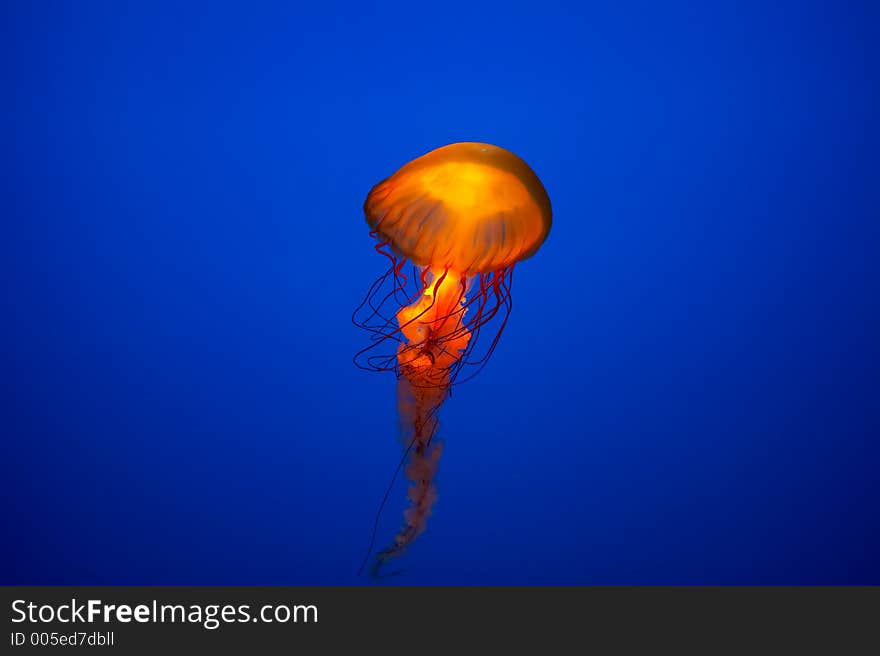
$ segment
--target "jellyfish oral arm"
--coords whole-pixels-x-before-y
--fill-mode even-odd
[[[377,565],[402,552],[424,529],[437,495],[434,480],[443,445],[435,439],[438,426],[438,412],[450,389],[452,376],[471,338],[471,333],[463,320],[467,312],[465,277],[449,271],[434,271],[425,269],[422,276],[423,291],[414,303],[400,309],[396,316],[403,338],[398,348],[398,407],[403,439],[409,451],[409,461],[404,473],[410,484],[408,494],[410,505],[404,513],[404,524],[391,545],[379,554]]]
[[[390,266],[370,287],[364,300],[353,313],[353,322],[370,333],[371,343],[355,355],[355,364],[368,371],[393,371],[397,377],[398,414],[400,419],[400,435],[404,451],[399,467],[409,482],[408,503],[401,528],[388,546],[377,553],[371,571],[374,576],[383,576],[383,564],[403,553],[425,529],[437,496],[435,480],[442,447],[437,435],[439,409],[454,386],[476,375],[489,359],[497,344],[512,309],[511,295],[513,266],[490,272],[460,272],[454,269],[413,265],[398,257],[377,232],[377,252],[388,258]],[[396,470],[377,511],[369,546],[361,570],[368,562],[384,505],[397,474]],[[460,376],[464,367],[471,369],[468,375]]]

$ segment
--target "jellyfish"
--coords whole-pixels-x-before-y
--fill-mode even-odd
[[[374,282],[353,315],[353,322],[370,333],[370,343],[355,355],[355,364],[370,371],[393,371],[397,377],[397,404],[404,452],[376,516],[372,538],[361,570],[371,555],[380,515],[399,470],[403,467],[408,483],[408,502],[402,526],[389,545],[377,553],[372,570],[376,576],[385,562],[402,554],[425,528],[437,496],[434,481],[443,447],[438,437],[438,412],[455,385],[477,374],[494,351],[512,310],[513,265],[535,254],[550,232],[552,214],[550,200],[539,178],[523,160],[506,149],[485,143],[465,142],[443,146],[414,159],[372,188],[363,206],[375,250],[389,260],[387,270]],[[473,367],[466,376],[458,377],[467,365]]]

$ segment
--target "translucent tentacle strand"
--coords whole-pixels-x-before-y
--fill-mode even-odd
[[[373,570],[376,574],[383,563],[401,554],[424,529],[437,497],[434,481],[443,445],[437,439],[438,413],[464,365],[475,365],[474,375],[485,364],[495,347],[511,310],[512,266],[497,272],[478,274],[469,278],[449,269],[413,268],[411,276],[406,274],[406,262],[398,258],[380,243],[376,249],[390,259],[390,267],[370,289],[362,304],[354,312],[353,321],[371,333],[371,343],[355,356],[355,363],[365,369],[377,371],[392,370],[398,375],[398,411],[401,423],[401,435],[407,455],[405,475],[409,483],[409,505],[405,512],[403,525],[390,545],[378,553]],[[478,351],[478,339],[491,323],[494,327],[491,336]]]

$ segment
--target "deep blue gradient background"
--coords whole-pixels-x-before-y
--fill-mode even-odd
[[[0,582],[7,583],[209,584],[352,584],[380,497],[398,458],[394,376],[360,372],[350,359],[367,337],[349,323],[350,313],[386,262],[373,251],[360,206],[369,188],[408,160],[444,143],[466,140],[495,142],[523,156],[542,178],[554,204],[554,229],[539,254],[516,269],[513,315],[494,358],[479,377],[458,389],[443,411],[444,453],[435,515],[392,583],[570,583],[611,584],[880,583],[878,488],[880,409],[880,193],[878,189],[878,3],[571,3],[288,4],[4,2],[0,37],[4,83],[2,142],[2,414]],[[396,488],[378,534],[385,543],[399,525],[405,490]]]

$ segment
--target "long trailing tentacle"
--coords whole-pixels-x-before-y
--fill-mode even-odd
[[[497,346],[512,309],[513,266],[494,272],[477,274],[470,280],[462,276],[459,282],[464,303],[446,310],[446,315],[436,314],[432,303],[421,305],[418,313],[410,315],[404,323],[399,323],[398,316],[400,309],[417,303],[427,285],[422,281],[431,273],[428,269],[414,270],[410,277],[405,274],[406,260],[398,258],[391,253],[383,252],[391,261],[391,265],[371,286],[365,298],[352,315],[352,322],[370,334],[370,342],[354,355],[354,362],[359,368],[370,371],[392,371],[401,376],[398,354],[399,345],[409,343],[403,332],[409,327],[430,318],[434,321],[445,321],[458,327],[435,337],[434,346],[442,352],[445,346],[457,343],[463,335],[472,335],[466,348],[446,365],[450,387],[471,379],[481,371]],[[461,370],[466,368],[474,369],[459,378]]]
[[[389,260],[390,267],[370,288],[364,300],[353,313],[352,322],[370,332],[370,343],[355,355],[355,365],[373,371],[394,371],[398,378],[398,408],[404,452],[380,504],[373,526],[370,543],[360,571],[364,569],[372,551],[381,514],[398,473],[403,469],[409,482],[409,506],[405,512],[403,525],[390,545],[378,553],[371,571],[376,576],[386,562],[400,555],[425,528],[437,496],[434,481],[443,445],[437,438],[439,409],[455,384],[468,380],[480,371],[496,347],[511,311],[512,266],[498,271],[467,276],[447,269],[413,268],[411,276],[406,275],[407,261],[396,256],[387,243],[379,241],[375,249]],[[466,365],[474,370],[459,380],[459,374]],[[488,331],[492,336],[480,346],[480,335]]]

